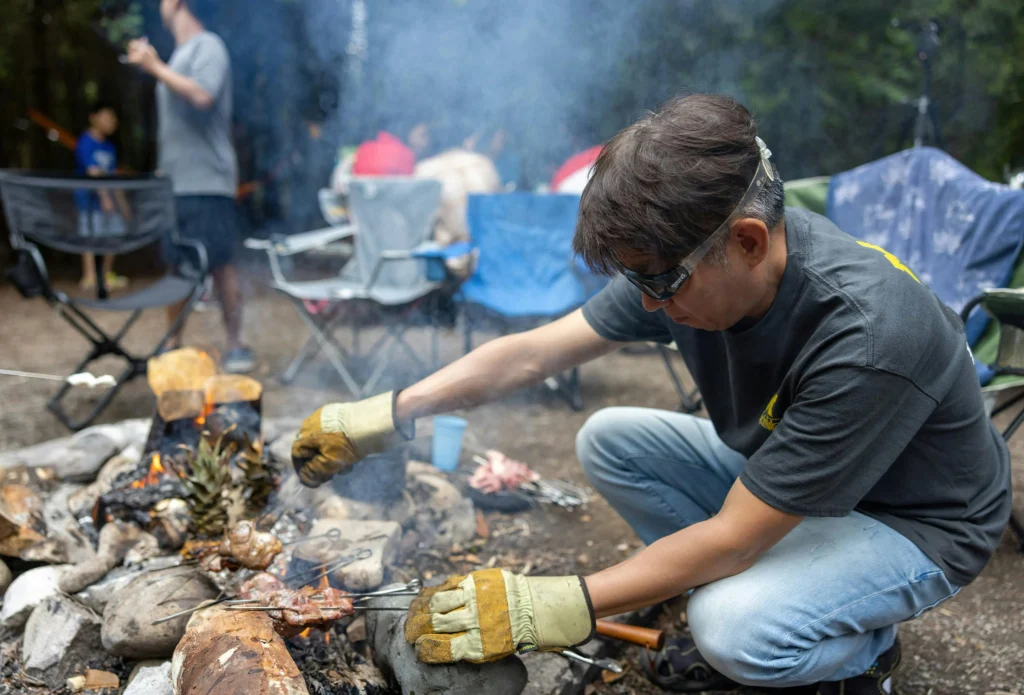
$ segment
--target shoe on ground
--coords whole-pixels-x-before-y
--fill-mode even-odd
[[[128,278],[112,271],[105,274],[104,278],[105,286],[110,290],[117,290],[126,288],[130,282]]]
[[[256,359],[252,349],[245,347],[233,349],[227,352],[222,361],[222,368],[226,373],[235,374],[246,374],[254,370],[256,366]]]
[[[818,690],[818,695],[897,695],[898,693],[893,684],[893,675],[901,661],[901,649],[898,637],[891,648],[878,657],[876,661],[864,674],[841,681],[821,683]]]

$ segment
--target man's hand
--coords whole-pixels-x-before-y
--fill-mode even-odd
[[[570,647],[585,642],[594,635],[595,621],[585,584],[580,577],[528,577],[497,569],[476,571],[468,575],[451,577],[440,586],[425,590],[410,605],[405,629],[407,642],[415,645],[418,660],[427,663],[451,663],[462,660],[478,663],[500,659],[522,650],[536,649],[545,650]]]
[[[128,45],[127,52],[127,63],[137,65],[145,71],[152,74],[161,63],[161,61],[154,47],[150,44],[146,38],[132,40]]]
[[[306,486],[317,487],[338,473],[346,472],[362,459],[370,455],[386,451],[396,440],[397,430],[393,412],[394,392],[388,392],[359,402],[329,404],[317,410],[304,421],[292,446],[292,462],[300,481]]]

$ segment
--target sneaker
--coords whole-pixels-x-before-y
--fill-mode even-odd
[[[126,288],[129,284],[129,280],[127,277],[119,275],[112,271],[104,275],[104,281],[107,288],[111,290],[117,290]]]
[[[898,637],[891,648],[881,655],[875,662],[864,674],[836,682],[827,682],[820,684],[817,695],[896,695],[898,692],[893,685],[893,675],[901,660],[901,649]]]
[[[252,349],[245,347],[235,348],[227,352],[222,361],[222,368],[226,373],[235,374],[245,374],[254,370],[256,366],[256,359]]]

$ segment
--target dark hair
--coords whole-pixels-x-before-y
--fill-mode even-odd
[[[603,149],[583,194],[573,248],[593,271],[611,275],[622,268],[617,256],[624,251],[647,254],[677,262],[701,245],[735,209],[755,174],[760,157],[756,124],[748,109],[727,96],[698,94],[676,98],[615,135]],[[775,180],[766,182],[757,198],[742,211],[748,216],[763,220],[770,230],[782,220],[784,209],[783,183],[773,165]],[[724,239],[709,255],[710,259],[723,258]]]
[[[104,110],[108,109],[116,114],[116,109],[112,103],[108,101],[100,100],[91,104],[88,113],[90,117],[97,114]]]

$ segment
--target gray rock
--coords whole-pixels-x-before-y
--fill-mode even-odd
[[[438,539],[449,544],[465,544],[473,540],[476,534],[476,512],[470,499],[464,498],[457,503],[447,511],[446,517],[441,523],[439,527]]]
[[[216,587],[197,571],[187,572],[179,568],[146,573],[136,578],[107,605],[104,612],[102,634],[103,647],[113,655],[138,659],[170,657],[184,633],[189,616],[185,615],[157,625],[151,624],[155,620],[194,607],[205,601],[214,599],[218,594]]]
[[[13,577],[11,571],[3,560],[0,560],[0,596],[4,593],[10,585]]]
[[[538,653],[528,655],[524,660],[529,677],[529,681],[522,695],[562,695],[567,689],[571,689],[575,679],[571,666],[566,658],[552,653]]]
[[[143,574],[176,566],[180,559],[175,555],[155,558],[140,565],[134,565],[114,568],[107,575],[84,590],[74,595],[75,599],[98,614],[103,615],[106,607],[109,602],[115,595],[119,595],[130,583]]]
[[[121,450],[120,442],[102,427],[85,429],[73,437],[70,445],[57,469],[61,479],[66,481],[87,483],[93,481],[104,464]]]
[[[310,562],[329,564],[340,556],[363,549],[371,551],[369,557],[359,560],[339,569],[331,575],[331,579],[352,591],[366,591],[376,589],[383,581],[385,568],[395,563],[401,536],[401,527],[397,523],[388,521],[319,519],[310,530],[309,536],[319,536],[336,529],[341,535],[336,543],[327,539],[300,544],[295,551],[295,556]]]
[[[100,618],[94,613],[68,597],[56,596],[45,599],[33,611],[26,625],[22,654],[24,671],[30,676],[41,679],[52,689],[64,684],[69,676],[83,672],[90,662],[101,654],[100,629]]]
[[[34,609],[46,599],[59,595],[59,577],[68,566],[50,566],[32,569],[18,576],[11,584],[4,595],[3,607],[0,613],[0,622],[5,628],[20,629],[25,625]]]
[[[104,525],[99,534],[98,550],[93,557],[76,565],[63,574],[59,584],[61,591],[69,594],[78,592],[103,578],[106,574],[123,560],[129,549],[141,540],[144,532],[133,524],[121,521],[113,521]]]
[[[414,646],[407,643],[404,634],[406,614],[401,611],[367,611],[367,626],[368,638],[374,647],[375,661],[386,674],[394,678],[404,695],[477,695],[484,692],[490,695],[519,695],[527,685],[527,670],[522,661],[516,656],[485,664],[474,664],[463,662],[447,665],[428,665],[417,662]],[[376,600],[375,605],[395,607],[407,607],[413,597],[399,596]]]
[[[90,541],[84,533],[69,509],[69,499],[81,490],[81,486],[73,484],[64,484],[54,491],[46,495],[43,510],[43,514],[47,530],[47,542],[54,546],[60,561],[75,564],[88,560],[94,556],[95,552]]]
[[[129,678],[127,686],[122,695],[173,695],[174,691],[171,678],[171,661],[144,661],[137,664]]]
[[[98,425],[85,429],[73,436],[53,440],[14,451],[0,454],[0,468],[27,467],[54,467],[63,480],[74,481],[92,480],[106,460],[129,445],[143,446],[150,424],[149,419],[129,419],[113,425]]]
[[[302,422],[302,418],[292,417],[284,417],[282,418],[263,418],[261,425],[262,432],[265,442],[272,445],[284,436],[290,448],[291,441],[301,426]]]
[[[292,465],[291,460],[291,447],[299,428],[297,427],[293,430],[279,430],[277,435],[267,449],[268,453],[277,464],[290,470]]]
[[[418,483],[426,487],[429,492],[429,499],[428,503],[432,509],[441,512],[447,512],[463,501],[464,497],[458,489],[435,469],[435,473],[419,473],[410,477]]]
[[[136,468],[142,456],[142,447],[133,444],[126,447],[119,453],[104,464],[95,481],[68,497],[68,507],[72,515],[78,518],[89,516],[98,497],[110,490],[116,477],[122,473]]]

